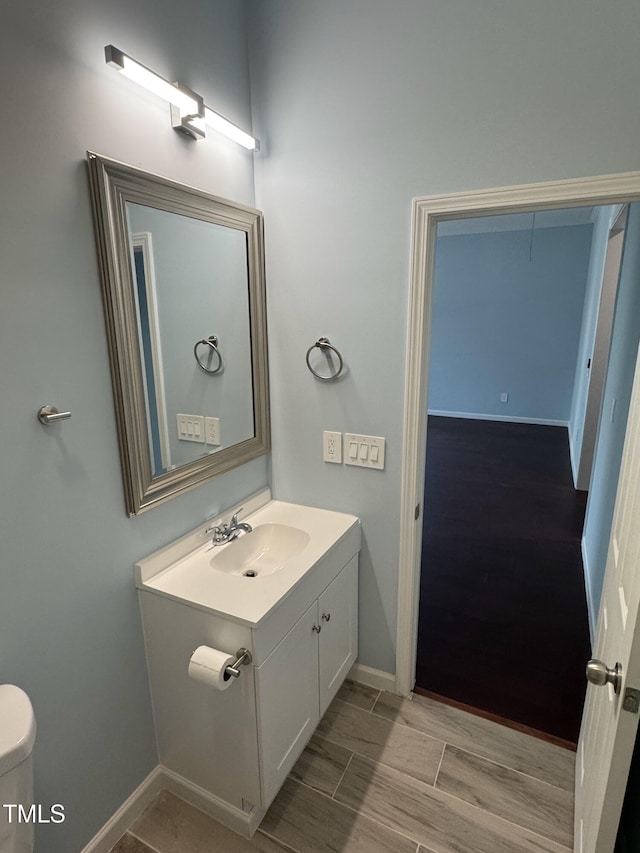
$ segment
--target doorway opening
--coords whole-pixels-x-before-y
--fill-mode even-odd
[[[437,230],[440,222],[500,214],[505,215],[582,206],[629,203],[640,200],[640,172],[580,179],[414,199],[413,207],[410,300],[409,308],[405,386],[405,413],[404,417],[397,633],[396,638],[396,693],[409,695],[415,683],[419,588],[421,568],[422,507],[425,477],[427,418],[427,378],[429,374],[430,341]]]
[[[539,211],[543,209],[632,202],[640,200],[640,172],[419,199],[414,200],[410,302],[408,331],[403,459],[396,671],[396,692],[407,694],[413,688],[415,676],[419,580],[420,576],[421,510],[424,482],[427,416],[426,400],[436,234],[438,223],[458,218]],[[600,837],[600,831],[615,832],[630,761],[629,738],[635,738],[637,719],[623,713],[621,703],[614,703],[605,711],[608,693],[589,690],[578,748],[577,784],[581,792],[575,817],[581,829],[584,815],[590,815],[584,829]],[[630,473],[640,430],[640,393],[638,389],[631,400],[633,416],[627,431],[623,424],[621,443],[633,449],[625,452],[621,469],[621,489],[627,490],[636,484]],[[628,609],[627,634],[618,648],[623,660],[634,673],[640,658],[640,638],[635,629],[635,610]],[[599,600],[602,581],[608,590],[618,579],[615,568],[610,570],[611,554],[610,548],[606,574],[592,590],[593,601]],[[625,536],[629,532],[626,490],[614,521]],[[613,638],[610,613],[608,634],[606,614],[600,609],[597,637]],[[631,372],[631,385],[637,375],[635,359],[630,359],[626,353],[624,367]],[[626,570],[631,555],[620,548],[620,559]],[[596,807],[585,810],[582,806],[593,795],[598,801]],[[600,644],[604,655],[612,655],[607,643]],[[609,733],[605,739],[600,732],[606,723]],[[596,759],[593,747],[603,745]],[[621,607],[629,598],[620,593]],[[600,768],[596,777],[591,773],[596,766]]]
[[[438,225],[431,332],[426,463],[416,689],[574,745],[578,737],[585,690],[584,665],[590,654],[581,543],[594,442],[578,438],[595,435],[586,414],[595,408],[597,421],[608,349],[595,343],[599,337],[610,338],[624,226],[617,225],[613,238],[611,221],[623,219],[617,207],[609,205],[450,221]],[[573,434],[574,472],[570,456],[570,424]]]

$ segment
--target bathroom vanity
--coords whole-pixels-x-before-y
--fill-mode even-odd
[[[238,832],[248,837],[254,832],[357,657],[357,603],[360,524],[355,516],[270,500],[266,491],[246,502],[240,519],[254,528],[228,544],[213,546],[208,529],[216,520],[138,563],[136,568],[160,761],[168,786]],[[222,690],[194,680],[187,671],[192,654],[202,645],[231,654],[246,648],[252,662],[238,667],[240,676],[229,678]],[[219,520],[229,520],[231,510]]]

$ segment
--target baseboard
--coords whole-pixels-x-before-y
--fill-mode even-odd
[[[583,536],[581,540],[581,551],[583,566],[585,589],[587,605],[587,612],[591,644],[592,650],[594,647],[597,624],[598,610],[594,608],[594,604],[591,593],[590,576],[589,564],[585,537]]]
[[[463,419],[482,420],[531,424],[568,427],[568,421],[564,420],[533,418],[521,416],[506,416],[494,414],[486,414],[435,410],[429,409],[428,414],[434,416],[446,417]]]
[[[396,692],[395,687],[396,680],[394,675],[389,673],[366,666],[362,664],[355,663],[348,674],[348,679],[363,684],[372,688],[389,692]]]
[[[80,853],[108,853],[112,848],[162,790],[167,790],[217,820],[245,838],[251,838],[265,814],[264,810],[253,808],[251,812],[245,812],[235,808],[165,767],[158,765],[130,796],[83,849]]]
[[[158,793],[165,787],[162,769],[158,765],[133,792],[122,805],[83,849],[80,853],[108,853],[125,832],[150,804]]]
[[[243,811],[213,795],[176,773],[162,766],[163,787],[169,791],[247,839],[252,838],[267,810],[254,806],[251,812]]]

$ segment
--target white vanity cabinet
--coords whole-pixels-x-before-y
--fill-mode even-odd
[[[354,557],[289,631],[269,656],[255,671],[256,706],[258,722],[258,743],[260,754],[263,803],[268,806],[275,796],[345,678],[357,655],[357,557]]]
[[[318,600],[318,627],[322,630],[318,633],[319,649],[319,712],[321,718],[341,686],[357,656],[358,618],[358,558],[354,557],[323,593]]]
[[[262,525],[288,525],[308,534],[308,544],[277,572],[245,576],[214,571],[215,561],[223,549],[211,547],[210,539],[197,531],[137,564],[137,577],[159,757],[163,784],[241,834],[251,837],[356,659],[357,651],[358,554],[360,549],[360,524],[355,516],[271,501],[248,517],[255,531]],[[192,679],[188,672],[191,655],[202,644],[232,655],[243,647],[251,653],[251,664],[240,666],[240,674],[221,691]],[[253,546],[248,533],[243,547]]]

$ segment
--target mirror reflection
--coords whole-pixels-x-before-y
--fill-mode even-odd
[[[246,234],[212,223],[129,202],[126,208],[132,260],[135,273],[140,343],[146,389],[149,439],[152,447],[152,466],[154,477],[203,456],[254,436],[249,316],[249,302]],[[215,340],[214,347],[202,341]]]
[[[90,153],[88,161],[98,245],[127,510],[133,515],[265,453],[270,447],[269,423],[263,231],[261,212]]]

